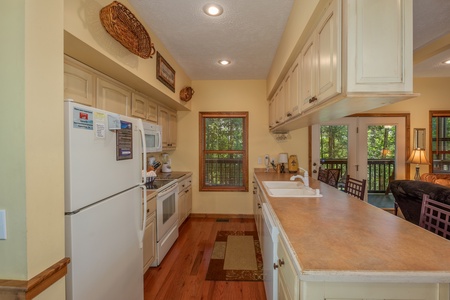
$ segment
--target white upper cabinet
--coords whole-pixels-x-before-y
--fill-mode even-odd
[[[302,101],[302,110],[305,111],[309,108],[317,104],[327,100],[341,92],[341,22],[341,10],[340,1],[333,1],[327,9],[321,19],[316,29],[305,45],[300,55],[302,62],[302,76],[300,81]]]
[[[310,34],[302,37],[305,41],[295,61],[279,86],[274,89],[275,101],[284,97],[280,97],[281,87],[285,88],[282,95],[288,95],[284,100],[285,118],[281,120],[277,112],[276,124],[269,129],[276,131],[287,131],[365,111],[417,96],[412,90],[412,0],[323,0],[318,3],[324,9],[317,9],[310,21]],[[287,87],[290,93],[285,93]]]
[[[294,117],[300,113],[300,106],[299,97],[300,93],[299,82],[300,75],[299,73],[300,69],[299,62],[298,59],[291,68],[289,72],[288,78],[289,82],[287,85],[289,90],[289,95],[286,100],[286,117],[289,118]]]
[[[162,126],[162,144],[163,150],[172,150],[176,148],[177,140],[177,112],[173,110],[160,106],[158,106],[158,124]]]
[[[94,75],[93,73],[78,67],[75,67],[65,62],[64,69],[64,99],[72,99],[76,102],[84,105],[91,106],[95,106],[94,95]]]
[[[275,97],[274,97],[270,100],[269,105],[269,128],[272,128],[276,126],[275,120],[276,122],[276,116]]]
[[[98,78],[97,81],[97,107],[101,109],[123,115],[130,116],[131,102],[131,91],[124,86],[118,83]]]
[[[302,67],[301,72],[301,80],[299,83],[301,87],[301,92],[302,110],[306,110],[315,104],[317,100],[315,89],[316,78],[315,55],[315,38],[313,35],[307,42],[300,55],[301,57],[301,63]]]
[[[132,93],[132,107],[131,112],[132,116],[140,118],[154,123],[158,123],[157,114],[158,107],[155,102],[151,101],[149,97],[138,93]]]
[[[332,3],[326,11],[320,22],[315,35],[316,37],[317,60],[316,75],[316,87],[315,96],[319,103],[328,99],[340,93],[341,91],[341,37],[341,8],[340,1],[333,1]]]
[[[348,13],[347,22],[348,43],[346,48],[347,52],[347,92],[397,92],[412,91],[412,1],[374,0],[352,0],[343,2]]]

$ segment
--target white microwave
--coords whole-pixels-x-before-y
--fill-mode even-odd
[[[145,136],[146,146],[146,152],[161,152],[162,150],[162,127],[158,125],[146,122],[143,122],[143,127]]]

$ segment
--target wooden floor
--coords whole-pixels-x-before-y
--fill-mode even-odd
[[[188,218],[185,223],[181,226],[178,239],[167,255],[159,266],[148,270],[145,275],[144,288],[144,300],[163,299],[212,299],[216,300],[225,299],[256,299],[261,300],[266,299],[263,282],[206,281],[205,278],[217,231],[228,230],[256,230],[254,219],[244,218],[229,219],[229,222],[220,222],[213,218]]]

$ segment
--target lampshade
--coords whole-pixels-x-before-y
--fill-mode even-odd
[[[280,153],[278,159],[278,163],[288,163],[288,154],[286,153]]]
[[[420,180],[419,165],[420,164],[430,164],[427,159],[425,155],[425,150],[423,149],[417,148],[412,151],[411,155],[407,161],[407,163],[412,163],[416,164],[416,170],[414,178],[416,181]]]
[[[420,164],[430,164],[427,159],[425,154],[425,150],[423,149],[418,148],[413,150],[408,160],[407,159],[407,163]]]

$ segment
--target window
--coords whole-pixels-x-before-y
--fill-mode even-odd
[[[430,115],[431,145],[431,153],[430,153],[432,165],[431,166],[431,173],[450,173],[450,111],[430,111]]]
[[[200,144],[200,191],[248,191],[248,112],[199,112]]]

